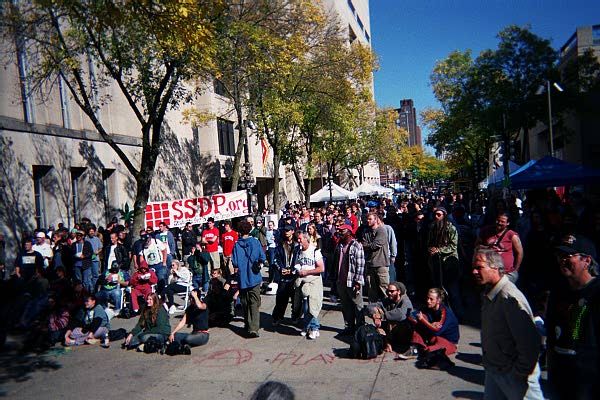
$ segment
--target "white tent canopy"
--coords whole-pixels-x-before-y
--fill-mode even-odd
[[[504,170],[502,165],[493,172],[493,173],[479,183],[479,189],[486,189],[490,185],[494,185],[504,180]],[[509,160],[509,168],[510,174],[521,167],[513,162]]]
[[[332,182],[331,185],[331,198],[330,195],[330,191],[329,184],[327,184],[322,188],[310,196],[310,203],[322,202],[326,202],[331,200],[336,201],[340,201],[350,199],[356,199],[357,195],[352,192],[347,190],[336,184]]]
[[[393,189],[387,188],[377,184],[372,184],[365,181],[360,185],[352,191],[352,192],[358,196],[379,195],[389,194],[393,193]]]

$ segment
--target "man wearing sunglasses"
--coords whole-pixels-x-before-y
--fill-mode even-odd
[[[568,235],[563,238],[561,246],[557,247],[557,259],[560,273],[565,279],[567,284],[553,288],[549,299],[546,325],[548,352],[548,373],[549,381],[556,391],[557,399],[585,399],[600,398],[600,280],[596,278],[598,265],[590,254],[594,251],[582,240],[573,235]]]

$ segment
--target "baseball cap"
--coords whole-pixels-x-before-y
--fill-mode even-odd
[[[446,215],[448,214],[446,209],[443,207],[437,207],[433,210],[436,212],[439,211],[444,213]]]
[[[575,254],[583,254],[588,255],[595,256],[595,252],[590,243],[586,243],[586,241],[579,238],[575,235],[568,234],[564,236],[561,240],[561,244],[555,248],[562,253]]]
[[[350,231],[351,233],[353,230],[353,229],[350,225],[346,224],[344,224],[340,226],[336,229],[339,230],[341,230],[346,229]]]
[[[285,225],[284,227],[284,231],[295,230],[294,226],[292,225]]]
[[[37,238],[46,238],[46,234],[43,232],[38,232],[36,235]]]

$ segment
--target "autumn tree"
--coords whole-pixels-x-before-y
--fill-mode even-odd
[[[311,31],[314,23],[319,20],[321,13],[317,3],[307,0],[226,0],[225,24],[219,30],[215,40],[217,49],[214,67],[209,71],[221,84],[227,97],[231,100],[237,118],[238,140],[233,165],[231,190],[237,190],[240,176],[240,168],[243,150],[247,139],[247,125],[245,121],[246,113],[253,114],[250,96],[253,87],[258,88],[260,84],[269,84],[272,78],[275,82],[279,76],[289,73],[292,66],[307,50],[305,36],[307,31]]]
[[[120,1],[101,0],[95,1],[36,0],[28,2],[6,2],[2,10],[2,23],[3,43],[15,43],[19,50],[27,53],[36,63],[28,78],[32,88],[41,92],[59,81],[66,86],[75,102],[92,123],[104,141],[112,148],[136,182],[134,209],[134,232],[143,226],[144,214],[156,164],[164,137],[163,126],[166,112],[194,98],[189,81],[198,77],[198,71],[212,63],[214,52],[213,40],[217,23],[222,15],[218,1],[167,0],[158,2]],[[99,111],[111,101],[109,86],[124,97],[139,126],[142,146],[139,162],[131,159],[114,139],[106,124],[98,117]],[[4,55],[15,54],[14,49],[5,49]]]

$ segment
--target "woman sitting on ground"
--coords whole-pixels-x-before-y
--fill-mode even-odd
[[[456,352],[459,339],[459,326],[457,318],[449,307],[443,304],[445,298],[442,290],[438,288],[433,288],[428,291],[427,300],[427,309],[422,312],[417,312],[415,316],[408,318],[415,326],[412,339],[413,346],[419,346],[423,348],[427,351],[432,351],[444,348],[447,356]]]
[[[184,354],[191,347],[205,345],[209,339],[208,310],[206,305],[199,296],[197,290],[192,290],[191,295],[192,301],[185,311],[181,320],[178,325],[174,328],[169,337],[169,342],[177,341],[184,346]],[[187,324],[192,324],[192,333],[178,333]]]
[[[129,334],[125,340],[124,345],[127,349],[137,348],[141,344],[146,342],[149,338],[153,337],[157,339],[162,343],[167,341],[171,331],[168,312],[161,304],[156,293],[152,293],[147,296],[146,301],[147,305],[143,310],[137,324]]]
[[[64,336],[65,344],[67,346],[80,345],[85,343],[90,344],[98,343],[98,339],[107,339],[110,327],[108,317],[102,306],[98,304],[95,295],[86,295],[84,308],[80,311],[71,328],[67,330]]]

